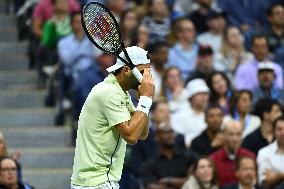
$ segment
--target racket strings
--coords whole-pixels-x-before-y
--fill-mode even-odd
[[[96,43],[109,52],[114,52],[121,48],[121,44],[119,32],[119,31],[116,26],[115,22],[113,19],[105,9],[101,7],[94,4],[92,4],[86,8],[84,12],[84,19],[88,33],[93,39]]]

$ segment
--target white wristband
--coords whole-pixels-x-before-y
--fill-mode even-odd
[[[148,116],[150,108],[151,108],[152,103],[152,99],[150,97],[146,96],[140,96],[140,98],[136,109],[137,111],[141,111],[145,113]]]

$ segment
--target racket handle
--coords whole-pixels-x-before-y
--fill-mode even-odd
[[[134,75],[138,80],[141,84],[142,81],[143,75],[141,74],[139,70],[135,67],[134,68],[132,71]]]

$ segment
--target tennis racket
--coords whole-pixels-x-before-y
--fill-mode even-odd
[[[128,66],[129,66],[135,76],[140,83],[142,80],[142,75],[132,62],[125,48],[119,26],[113,14],[102,4],[98,2],[90,2],[82,8],[81,16],[81,20],[83,28],[87,36],[92,43],[99,49],[103,51],[114,55]],[[119,52],[123,51],[126,59],[119,56]]]

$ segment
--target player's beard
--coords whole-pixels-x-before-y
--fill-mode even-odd
[[[129,78],[129,81],[131,85],[131,89],[138,90],[138,85],[139,87],[140,83],[133,73],[132,72]]]

